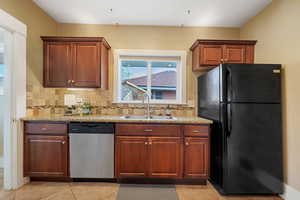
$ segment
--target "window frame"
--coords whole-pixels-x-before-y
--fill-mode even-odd
[[[176,100],[150,100],[150,104],[186,104],[186,63],[187,51],[161,50],[142,50],[120,49],[116,49],[114,52],[114,64],[115,68],[114,79],[114,94],[113,103],[128,104],[140,104],[143,102],[139,100],[127,101],[121,100],[121,68],[120,70],[121,64],[121,60],[131,60],[129,59],[121,59],[120,56],[140,56],[147,57],[147,56],[151,57],[155,56],[160,57],[171,57],[173,56],[180,57],[180,60],[176,68],[177,79],[176,96]],[[142,59],[140,59],[146,61],[148,60]],[[150,61],[155,61],[154,59]],[[151,74],[151,69],[150,72]],[[149,84],[149,79],[148,82]]]

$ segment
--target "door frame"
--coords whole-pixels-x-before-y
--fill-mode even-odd
[[[4,122],[4,127],[6,127],[6,131],[4,131],[4,139],[3,137],[4,145],[4,189],[8,190],[17,188],[25,184],[29,180],[23,177],[23,124],[21,120],[22,117],[26,116],[26,48],[27,26],[23,23],[0,8],[0,27],[10,33],[10,46],[8,49],[10,55],[7,58],[8,67],[7,74],[7,91],[6,106],[7,112],[5,117],[9,119]]]

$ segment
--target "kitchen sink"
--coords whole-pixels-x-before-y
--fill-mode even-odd
[[[175,120],[178,118],[171,116],[150,116],[150,119],[159,120]],[[143,116],[135,115],[125,115],[127,116],[123,116],[120,118],[127,119],[148,119],[147,116],[141,115]]]

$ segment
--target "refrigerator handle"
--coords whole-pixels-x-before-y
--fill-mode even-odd
[[[227,76],[227,81],[226,79],[227,83],[227,101],[231,101],[232,99],[233,94],[232,93],[232,74],[230,69],[228,67],[227,69],[227,73],[228,71]]]
[[[229,137],[231,135],[232,127],[232,107],[230,103],[227,105],[227,115],[228,113],[227,120],[227,136]]]

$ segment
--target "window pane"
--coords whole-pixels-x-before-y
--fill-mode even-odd
[[[151,64],[152,68],[151,79],[151,95],[152,99],[157,100],[176,100],[177,78],[177,62],[157,61],[152,61]]]
[[[147,61],[131,60],[121,60],[121,83],[128,81],[146,90],[147,90]],[[128,101],[141,100],[143,99],[143,95],[135,91],[135,90],[122,85],[121,88],[121,100],[124,101]]]

